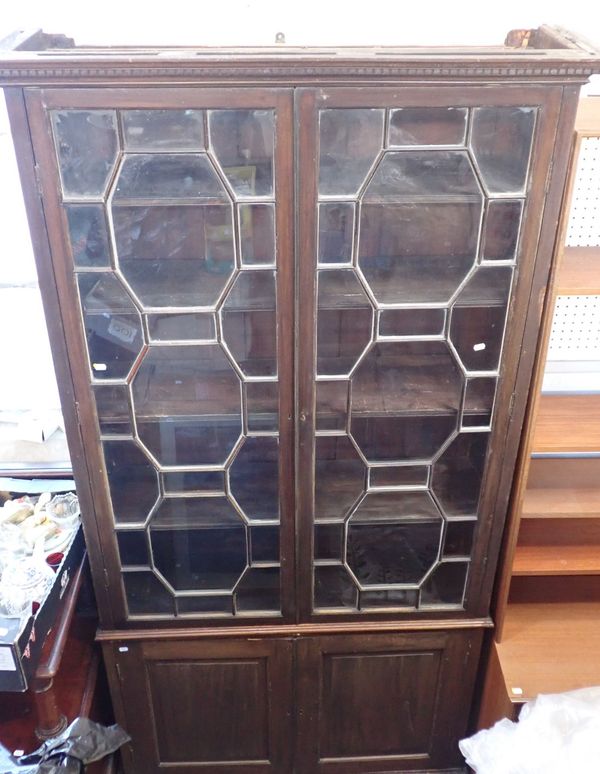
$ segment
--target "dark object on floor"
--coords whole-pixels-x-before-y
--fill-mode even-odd
[[[83,764],[93,763],[113,753],[131,738],[118,725],[104,726],[85,718],[77,718],[59,735],[46,741],[34,752],[16,759],[8,753],[5,748],[0,748],[0,774],[81,774]]]

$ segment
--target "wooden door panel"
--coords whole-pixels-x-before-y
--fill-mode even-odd
[[[286,640],[136,643],[124,649],[108,644],[109,664],[114,659],[118,676],[121,710],[119,721],[132,736],[132,747],[125,756],[127,774],[147,774],[160,771],[217,774],[234,770],[246,774],[288,774],[291,770],[292,667],[291,644]]]
[[[453,767],[461,762],[457,742],[466,730],[472,688],[481,639],[480,632],[456,632],[412,634],[335,636],[308,639],[298,643],[298,706],[299,730],[297,742],[298,771],[307,774],[326,772],[334,774],[354,774]]]

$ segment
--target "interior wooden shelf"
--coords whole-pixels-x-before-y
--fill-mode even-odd
[[[554,291],[558,295],[593,295],[600,294],[600,246],[590,247],[580,247],[566,246],[561,257]]]
[[[540,693],[551,693],[567,691],[600,684],[600,602],[571,602],[567,603],[514,603],[508,605],[502,642],[495,644],[499,658],[508,696],[519,703],[533,699]]]
[[[526,489],[521,514],[522,519],[573,518],[600,518],[600,488],[555,487],[541,488]]]
[[[600,547],[596,544],[586,545],[520,545],[516,547],[513,564],[513,576],[576,575],[593,575],[600,574]]]
[[[600,452],[600,394],[570,394],[568,395],[542,395],[539,406],[539,411],[535,425],[532,449],[533,453]]]

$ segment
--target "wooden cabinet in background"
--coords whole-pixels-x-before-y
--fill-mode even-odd
[[[18,39],[0,61],[28,209],[101,619],[100,630],[117,718],[133,737],[123,756],[127,774],[219,772],[298,774],[450,770],[462,765],[456,742],[467,730],[482,634],[489,625],[490,596],[527,396],[579,88],[599,64],[597,53],[557,30],[511,32],[504,47],[465,49],[248,50],[80,49],[60,35]]]
[[[570,170],[560,219],[553,278],[547,300],[534,377],[499,571],[494,610],[496,627],[487,662],[478,726],[484,729],[503,717],[516,718],[523,703],[542,693],[557,693],[600,684],[600,533],[600,391],[591,369],[579,374],[574,385],[564,384],[561,389],[547,390],[544,377],[556,305],[572,297],[585,308],[577,320],[584,329],[586,299],[600,294],[600,240],[596,223],[600,192],[591,182],[599,157],[600,127],[600,97],[588,97],[580,101],[573,138]],[[577,337],[584,333],[574,332],[571,348],[577,349]]]

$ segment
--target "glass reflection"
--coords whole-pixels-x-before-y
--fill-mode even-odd
[[[121,379],[127,376],[143,345],[143,337],[140,316],[132,300],[116,277],[109,273],[77,274],[78,285],[93,379]]]
[[[408,303],[445,303],[450,299],[475,262],[482,207],[480,202],[461,201],[433,202],[423,203],[364,203],[361,209],[358,263],[378,302],[391,304]]]
[[[118,140],[116,112],[111,110],[53,110],[51,117],[63,191],[65,197],[97,197],[103,194],[118,153]]]
[[[343,553],[344,533],[344,525],[339,523],[331,523],[329,524],[316,524],[314,527],[314,558],[318,560],[334,560],[341,561]]]
[[[319,204],[319,235],[318,258],[319,263],[349,263],[352,258],[352,254],[354,223],[354,202],[328,202]]]
[[[126,385],[93,385],[93,391],[101,434],[108,435],[132,435],[132,426],[130,418],[130,410],[128,389]]]
[[[389,146],[430,145],[462,145],[465,141],[468,111],[466,108],[445,107],[408,107],[390,111]]]
[[[133,380],[132,389],[139,438],[163,465],[185,465],[222,464],[233,449],[241,431],[241,394],[239,378],[219,345],[198,345],[150,346]]]
[[[243,372],[250,376],[275,376],[277,372],[277,349],[276,288],[275,271],[249,271],[239,274],[227,295],[221,313],[223,337],[231,353]]]
[[[463,410],[462,423],[463,427],[485,427],[491,425],[493,407],[496,389],[497,378],[475,377],[467,380]]]
[[[456,299],[451,318],[450,329],[450,338],[466,369],[470,371],[492,371],[498,368],[504,334],[508,300],[512,279],[512,269],[508,267],[479,267]]]
[[[342,520],[364,490],[366,479],[366,469],[351,441],[345,436],[320,436],[315,439],[315,520]]]
[[[169,341],[200,340],[214,340],[216,336],[216,327],[214,314],[210,313],[170,313],[168,314],[150,314],[146,316],[148,327],[149,337],[152,342]]]
[[[255,432],[266,431],[277,432],[279,428],[279,386],[277,382],[246,382],[244,386],[246,392],[247,432]]]
[[[348,528],[348,564],[362,586],[407,583],[411,584],[420,582],[437,558],[441,529],[441,520],[432,523],[428,522],[397,523],[393,522],[359,523],[351,519]]]
[[[181,596],[176,598],[177,610],[178,615],[233,615],[233,600],[231,594],[210,594],[212,595],[192,596]]]
[[[144,523],[159,496],[157,473],[149,460],[133,440],[111,440],[102,442],[107,476],[111,497],[114,518],[117,525],[121,524]]]
[[[113,199],[116,204],[130,200],[164,199],[185,200],[194,200],[226,203],[230,201],[224,187],[205,154],[177,153],[143,154],[125,154],[117,179]]]
[[[342,375],[348,373],[371,339],[373,314],[373,309],[353,270],[347,269],[318,271],[317,357],[317,372],[321,375]]]
[[[477,512],[487,449],[489,433],[483,432],[471,432],[469,433],[460,433],[452,442],[435,463],[432,476],[432,488],[445,514],[449,516],[476,516]]]
[[[345,429],[347,420],[349,381],[345,380],[336,380],[334,381],[319,381],[315,383],[316,393],[316,430],[340,430]]]
[[[204,111],[189,109],[175,110],[150,109],[152,110],[127,110],[121,111],[123,123],[123,137],[126,150],[144,151],[187,150],[204,150]]]
[[[532,107],[514,107],[480,107],[473,110],[471,137],[471,146],[486,187],[491,194],[500,193],[520,193],[524,191],[527,176],[537,109]]]
[[[99,205],[65,205],[70,241],[75,267],[103,267],[110,268],[110,251],[106,221],[103,207]]]
[[[379,336],[439,336],[444,332],[445,310],[437,308],[431,309],[382,309],[379,316]]]
[[[462,393],[462,379],[459,369],[446,344],[438,341],[416,342],[380,342],[371,349],[354,373],[351,397],[351,432],[369,461],[391,461],[411,458],[424,459],[434,454],[455,428]]]
[[[229,110],[209,110],[209,130],[211,147],[229,183],[237,196],[272,196],[274,188],[273,181],[275,123],[275,113],[271,110]]]
[[[484,260],[513,261],[516,256],[522,212],[524,204],[523,200],[512,201],[508,200],[490,200],[487,205],[482,256]]]
[[[231,492],[249,520],[279,520],[279,498],[278,481],[279,459],[279,442],[277,438],[265,436],[245,438],[243,446],[236,456],[231,466],[229,476]]]
[[[165,497],[152,515],[151,526],[158,529],[174,528],[172,529],[239,525],[243,524],[243,520],[228,498],[224,496],[197,496],[193,497]]]
[[[243,265],[250,265],[265,264],[274,265],[276,259],[275,236],[275,209],[273,204],[238,204],[240,227],[241,261]]]
[[[117,541],[121,563],[124,566],[149,566],[149,561],[148,546],[146,532],[142,530],[121,530],[116,532]]]
[[[174,597],[151,571],[143,572],[126,572],[122,574],[128,610],[131,615],[174,615]]]
[[[326,109],[319,112],[320,153],[318,190],[320,195],[355,195],[383,146],[383,134],[385,111],[381,109]]]
[[[280,612],[280,572],[278,567],[252,567],[247,570],[237,588],[235,596],[236,608],[239,612],[261,611]]]
[[[472,548],[476,521],[471,520],[469,521],[451,521],[447,522],[443,553],[445,557],[456,556],[470,556]]]
[[[176,590],[216,590],[231,591],[246,566],[246,535],[244,526],[240,524],[219,527],[191,528],[159,528],[152,523],[150,531],[151,541],[155,567]]]
[[[334,566],[314,566],[314,608],[343,608],[358,609],[358,591],[346,569],[342,566],[332,565]]]
[[[161,204],[152,206],[113,206],[112,211],[119,266],[134,291],[145,305],[151,307],[180,306],[213,306],[217,301],[235,268],[235,251],[231,206],[165,206]]]
[[[454,561],[440,563],[421,587],[421,605],[463,605],[463,600],[467,574],[469,566],[468,562],[461,562]]]
[[[250,528],[251,550],[251,562],[275,562],[279,561],[279,526],[253,526]]]

